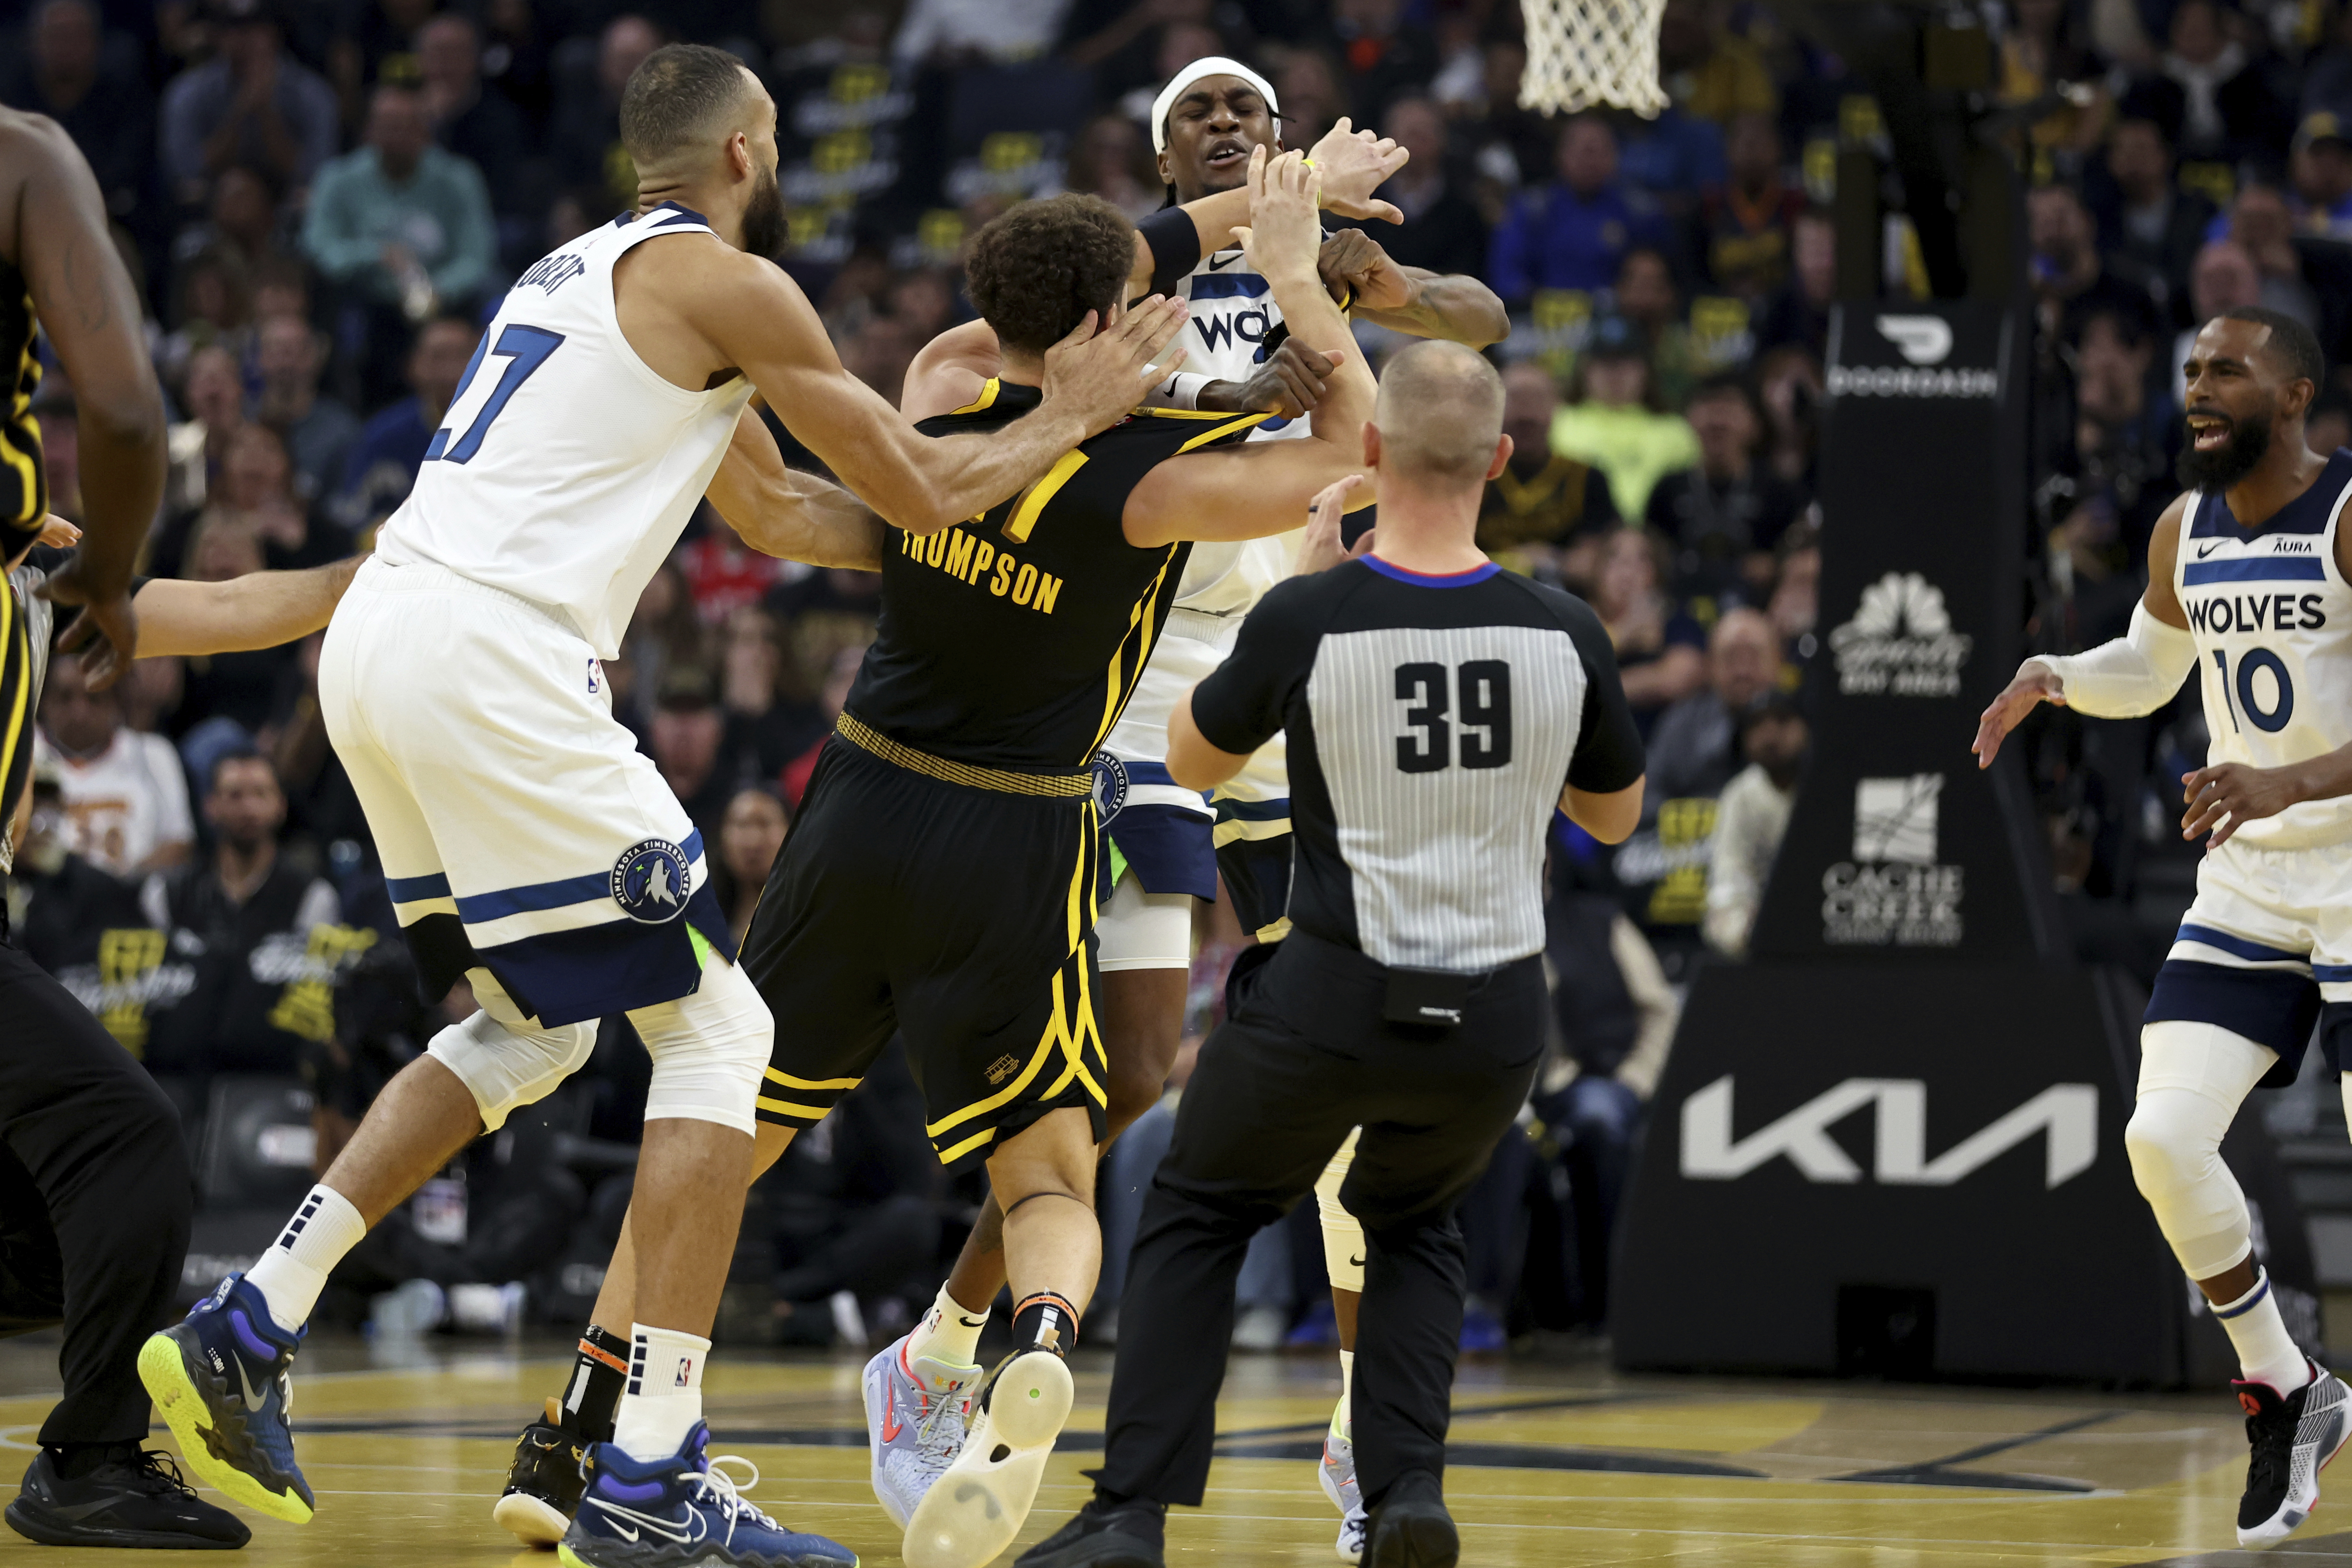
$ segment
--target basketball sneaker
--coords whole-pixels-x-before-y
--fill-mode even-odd
[[[2237,1537],[2243,1547],[2265,1546],[2284,1538],[2302,1525],[2319,1500],[2318,1474],[2352,1437],[2347,1386],[2331,1373],[2311,1363],[2312,1380],[2292,1394],[2282,1396],[2267,1383],[2234,1380],[2232,1385],[2246,1414],[2246,1428],[2252,1450],[2247,1482],[2238,1515]]]
[[[262,1293],[241,1274],[231,1274],[179,1324],[148,1337],[138,1361],[141,1379],[197,1477],[233,1500],[275,1518],[299,1524],[312,1518],[316,1500],[296,1461],[290,1430],[290,1364],[304,1335],[280,1328],[271,1317]]]
[[[910,1335],[901,1337],[866,1363],[863,1381],[874,1493],[894,1523],[903,1531],[923,1497],[961,1450],[965,1440],[970,1390],[982,1375],[979,1365],[961,1366],[928,1357],[908,1359]]]
[[[1458,1531],[1444,1502],[1439,1479],[1427,1470],[1408,1470],[1399,1477],[1370,1520],[1364,1560],[1369,1568],[1455,1568],[1460,1554]]]
[[[903,1553],[906,1568],[982,1568],[1009,1546],[1024,1524],[1074,1397],[1073,1377],[1060,1357],[1048,1350],[1033,1350],[1006,1357],[978,1389],[976,1415],[960,1452],[925,1493],[907,1525]]]
[[[1349,1563],[1360,1563],[1365,1542],[1367,1518],[1356,1476],[1351,1439],[1328,1428],[1318,1473],[1323,1491],[1343,1517],[1335,1548],[1339,1558]]]
[[[709,1458],[708,1424],[698,1420],[676,1455],[640,1464],[610,1442],[590,1446],[583,1463],[587,1477],[578,1510],[556,1551],[561,1568],[662,1568],[691,1563],[697,1568],[856,1568],[858,1558],[851,1550],[824,1537],[790,1531],[740,1495],[758,1482],[757,1467],[733,1455]],[[751,1473],[740,1483],[719,1466],[740,1465]]]
[[[250,1541],[250,1529],[234,1515],[196,1497],[168,1457],[131,1443],[118,1445],[93,1466],[68,1475],[50,1448],[40,1449],[27,1469],[19,1494],[5,1506],[5,1520],[11,1528],[29,1540],[51,1546],[235,1550]]]
[[[519,1437],[505,1490],[493,1510],[494,1521],[529,1546],[553,1546],[563,1538],[576,1511],[585,1483],[580,1473],[586,1446],[577,1435],[562,1427],[556,1400],[546,1401],[546,1421],[530,1424]]]

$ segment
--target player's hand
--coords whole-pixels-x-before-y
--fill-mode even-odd
[[[109,592],[98,592],[83,577],[86,557],[77,557],[38,588],[40,596],[58,605],[79,606],[81,612],[66,629],[57,646],[61,654],[86,648],[81,662],[91,691],[106,689],[121,677],[137,653],[137,619],[128,584]]]
[[[1990,767],[2004,737],[2041,702],[2065,706],[2062,680],[2045,666],[2029,661],[1981,716],[1979,728],[1971,747],[1981,769]]]
[[[1324,240],[1318,255],[1318,271],[1336,300],[1347,290],[1351,308],[1386,311],[1410,308],[1419,297],[1420,284],[1397,266],[1378,243],[1361,230],[1349,228],[1336,231]]]
[[[81,537],[81,528],[67,519],[53,513],[46,516],[43,530],[37,542],[41,546],[58,549],[68,549],[78,544]]]
[[[1403,222],[1403,214],[1392,204],[1373,199],[1373,192],[1408,163],[1410,153],[1392,140],[1378,137],[1372,131],[1353,131],[1349,119],[1342,117],[1307,153],[1323,178],[1322,205],[1344,216],[1381,219],[1395,225]]]
[[[1345,351],[1315,350],[1286,336],[1263,366],[1244,382],[1214,383],[1213,407],[1223,411],[1269,413],[1294,420],[1312,413],[1323,400],[1330,373],[1344,361]],[[1202,407],[1212,406],[1209,388],[1203,388]]]
[[[1350,558],[1341,539],[1347,497],[1360,486],[1363,476],[1351,473],[1318,492],[1309,503],[1307,520],[1295,567],[1295,575],[1306,576],[1322,572]]]
[[[2184,796],[2183,839],[2191,841],[2209,833],[2207,848],[2218,848],[2247,821],[2273,816],[2303,799],[2293,768],[2258,768],[2233,762],[2198,769],[2182,776]]]
[[[1251,203],[1251,225],[1234,231],[1254,269],[1269,279],[1307,280],[1316,277],[1316,260],[1321,238],[1318,204],[1322,178],[1299,153],[1286,152],[1269,158],[1263,144],[1254,149],[1248,176]]]
[[[1188,319],[1186,303],[1180,298],[1155,296],[1130,308],[1119,322],[1107,329],[1097,331],[1097,315],[1090,310],[1076,329],[1044,355],[1042,402],[1070,412],[1081,419],[1089,436],[1106,430],[1130,413],[1143,396],[1148,384],[1171,374],[1186,359],[1185,349],[1168,350]]]

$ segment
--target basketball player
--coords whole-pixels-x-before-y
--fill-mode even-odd
[[[1019,1559],[1024,1568],[1160,1568],[1166,1507],[1202,1501],[1240,1265],[1250,1237],[1305,1196],[1351,1131],[1359,1146],[1340,1196],[1365,1232],[1369,1271],[1352,1400],[1365,1414],[1356,1457],[1370,1519],[1363,1560],[1378,1568],[1453,1568],[1459,1553],[1441,1481],[1464,1295],[1465,1245],[1452,1213],[1523,1104],[1542,1049],[1547,993],[1541,968],[1544,841],[1556,806],[1605,843],[1625,839],[1639,818],[1644,761],[1605,627],[1582,601],[1496,568],[1475,543],[1481,494],[1508,457],[1500,377],[1483,359],[1454,344],[1411,345],[1386,367],[1376,424],[1361,436],[1382,506],[1376,552],[1277,587],[1249,614],[1232,654],[1174,711],[1166,758],[1176,779],[1202,789],[1239,772],[1254,747],[1286,731],[1297,850],[1289,932],[1202,1050],[1139,1227],[1094,1498],[1070,1524]]]
[[[1262,594],[1294,570],[1296,533],[1277,538],[1194,546],[1163,634],[1098,762],[1118,803],[1107,813],[1109,895],[1098,923],[1103,1040],[1110,1071],[1106,1136],[1114,1137],[1158,1101],[1180,1046],[1189,988],[1193,900],[1215,898],[1220,861],[1247,930],[1278,940],[1289,883],[1287,795],[1279,736],[1209,803],[1170,779],[1162,759],[1169,716],[1176,702],[1228,652],[1242,619]],[[1289,338],[1267,283],[1229,237],[1256,149],[1280,152],[1278,101],[1272,86],[1240,62],[1212,56],[1180,69],[1158,94],[1151,122],[1160,172],[1174,204],[1138,225],[1151,256],[1132,285],[1187,299],[1189,365],[1156,388],[1152,402],[1176,408],[1273,413],[1250,440],[1301,439],[1321,394],[1329,362]],[[950,1381],[974,1376],[977,1339],[1005,1276],[998,1202],[992,1194],[948,1281],[916,1330],[874,1356],[866,1372],[869,1434],[878,1469],[928,1438],[889,1420],[889,1412],[938,1392],[917,1385],[911,1367],[929,1361]],[[1362,231],[1347,228],[1324,239],[1318,267],[1352,303],[1353,316],[1412,334],[1485,347],[1509,329],[1504,306],[1481,281],[1397,267]],[[1341,1319],[1343,1390],[1318,1477],[1342,1514],[1339,1554],[1351,1563],[1360,1555],[1363,1525],[1343,1412],[1362,1251],[1360,1232],[1333,1199],[1326,1203],[1326,1250]],[[982,322],[942,338],[925,357],[990,368],[997,349]],[[1344,120],[1309,155],[1318,169],[1362,156]],[[1393,208],[1354,197],[1325,203],[1343,214],[1402,217]]]
[[[764,256],[781,238],[774,105],[750,70],[719,49],[678,45],[651,54],[624,89],[621,134],[641,176],[641,207],[549,255],[524,274],[492,319],[415,486],[334,614],[320,661],[320,701],[330,734],[368,814],[401,919],[431,992],[467,974],[484,1009],[444,1032],[392,1083],[264,1258],[142,1352],[142,1374],[198,1473],[235,1499],[294,1522],[313,1511],[287,1419],[288,1370],[326,1274],[372,1225],[475,1136],[544,1094],[587,1057],[597,1016],[626,1011],[654,1059],[636,1196],[646,1245],[635,1285],[630,1379],[613,1439],[585,1456],[596,1481],[560,1549],[568,1568],[635,1561],[643,1536],[697,1542],[709,1564],[854,1563],[845,1548],[783,1528],[746,1502],[708,1458],[700,1384],[751,1153],[752,1104],[772,1044],[772,1021],[756,989],[724,955],[727,937],[686,812],[611,713],[599,664],[729,448],[753,388],[858,497],[901,528],[928,532],[981,512],[1038,477],[1076,442],[1117,420],[1181,311],[1161,301],[1097,335],[1085,318],[1053,350],[1035,414],[983,436],[927,441],[840,366],[807,299]]]
[[[2249,307],[2212,319],[2199,331],[2186,364],[2188,444],[2178,464],[2187,492],[2162,514],[2149,542],[2149,582],[2126,636],[2075,656],[2032,658],[1985,713],[1973,749],[1989,767],[2005,734],[2043,701],[2105,718],[2147,715],[2169,702],[2192,670],[2199,673],[2210,745],[2208,765],[2185,776],[2184,838],[2205,840],[2196,899],[2159,973],[2143,1025],[2137,1105],[2125,1136],[2137,1180],[2165,1237],[2237,1348],[2252,1458],[2236,1527],[2242,1545],[2267,1545],[2294,1531],[2317,1502],[2317,1474],[2350,1436],[2345,1385],[2307,1358],[2290,1337],[2252,1248],[2248,1208],[2218,1146],[2250,1090],[2292,1082],[2315,1027],[2352,1106],[2352,537],[2343,519],[2352,492],[2352,450],[2321,457],[2305,448],[2305,419],[2326,374],[2320,349],[2307,328],[2278,312]]]

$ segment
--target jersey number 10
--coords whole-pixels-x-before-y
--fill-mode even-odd
[[[1412,705],[1403,716],[1409,730],[1395,738],[1397,768],[1409,774],[1442,771],[1456,759],[1464,768],[1496,768],[1508,765],[1512,754],[1511,669],[1503,660],[1467,661],[1451,673],[1441,664],[1419,662],[1402,664],[1395,670],[1394,696]]]

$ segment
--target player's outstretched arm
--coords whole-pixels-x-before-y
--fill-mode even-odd
[[[728,452],[708,489],[706,497],[751,548],[766,555],[822,567],[879,570],[884,524],[848,491],[818,476],[788,469],[770,432],[755,410],[747,408],[740,416]]]
[[[1481,350],[1507,337],[1510,328],[1506,308],[1491,287],[1475,277],[1440,275],[1422,268],[1399,266],[1366,231],[1352,228],[1339,230],[1323,242],[1318,266],[1328,287],[1346,293],[1354,318],[1412,336],[1453,341]]]
[[[74,390],[79,408],[86,535],[79,556],[47,584],[57,602],[84,607],[75,623],[84,639],[97,632],[106,643],[89,670],[93,688],[110,685],[133,655],[138,632],[128,591],[133,559],[160,507],[165,469],[163,406],[144,340],[137,293],[111,242],[102,197],[89,167],[64,131],[47,118],[0,110],[0,193],[11,210],[0,214],[0,255],[12,256],[26,277],[36,312]],[[0,538],[0,557],[12,560],[30,540]]]
[[[2005,737],[2040,703],[2071,706],[2096,717],[2127,717],[2151,713],[2171,699],[2195,666],[2196,650],[2173,580],[2186,511],[2185,497],[2176,500],[2158,519],[2150,538],[2147,588],[2135,610],[2128,634],[2075,656],[2038,655],[2026,661],[2014,678],[1983,712],[1972,747],[1981,769],[1990,766]]]
[[[1149,381],[1181,361],[1178,350],[1157,372],[1150,368],[1184,326],[1182,301],[1154,298],[1101,331],[1092,313],[1068,338],[1045,353],[1041,407],[995,431],[936,439],[920,435],[889,403],[843,368],[815,312],[798,287],[771,263],[720,246],[695,246],[677,257],[672,284],[689,324],[712,344],[720,360],[747,374],[789,430],[885,520],[913,533],[934,533],[985,511],[1039,477],[1068,450],[1126,416]]]
[[[325,627],[364,558],[357,557],[302,570],[256,572],[218,583],[157,579],[142,585],[133,601],[138,614],[137,658],[212,655],[276,647],[298,641]],[[59,649],[68,652],[76,644],[70,632]]]

